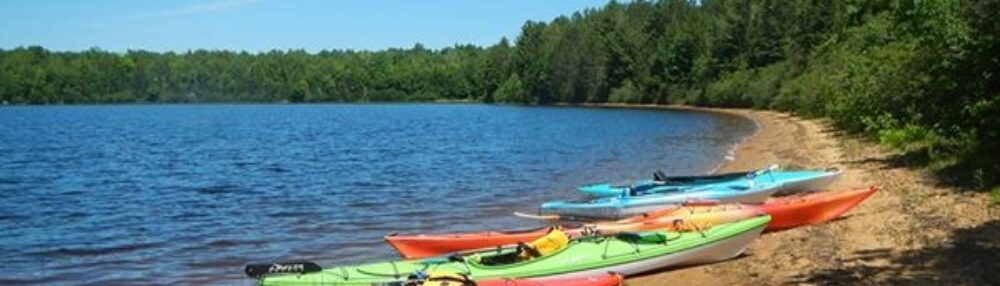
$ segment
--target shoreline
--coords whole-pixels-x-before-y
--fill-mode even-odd
[[[805,119],[779,112],[761,110],[708,108],[684,106],[610,105],[587,105],[580,106],[610,108],[651,108],[708,112],[744,117],[757,123],[757,130],[734,147],[734,160],[724,160],[717,172],[723,172],[752,169],[771,164],[792,168],[824,169],[828,167],[838,167],[845,172],[830,188],[834,190],[861,188],[876,184],[883,185],[883,189],[841,218],[829,223],[766,234],[752,243],[742,257],[713,264],[657,272],[626,279],[626,286],[662,285],[664,281],[684,281],[688,285],[865,284],[945,284],[988,285],[993,281],[1000,281],[1000,274],[994,272],[1000,265],[995,259],[1000,253],[1000,209],[988,206],[987,194],[963,193],[958,190],[940,186],[921,171],[909,169],[892,162],[894,153],[864,139],[845,134],[830,127],[828,123],[820,119]]]

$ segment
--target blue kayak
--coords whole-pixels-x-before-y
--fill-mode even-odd
[[[618,185],[604,183],[587,185],[579,187],[577,191],[596,197],[608,197],[637,196],[676,192],[707,187],[713,185],[725,185],[736,182],[746,182],[751,180],[757,183],[767,182],[772,183],[783,183],[783,188],[778,192],[783,193],[791,193],[805,191],[823,190],[842,173],[837,169],[819,170],[777,171],[775,166],[759,170],[699,176],[664,176],[662,172],[658,171],[654,174],[654,179],[638,181],[630,184]]]
[[[668,207],[681,205],[687,202],[703,200],[716,201],[720,203],[761,203],[771,196],[784,188],[784,183],[756,182],[751,184],[746,180],[733,181],[686,189],[681,191],[635,196],[606,197],[585,201],[557,201],[547,202],[541,205],[539,213],[543,215],[558,215],[562,217],[612,220],[634,216]]]

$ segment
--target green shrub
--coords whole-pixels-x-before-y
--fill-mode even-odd
[[[620,103],[642,103],[642,96],[640,91],[636,87],[630,80],[625,80],[620,87],[613,89],[609,98],[609,102]]]
[[[750,81],[755,79],[755,70],[739,70],[721,76],[720,78],[706,87],[704,95],[705,104],[713,106],[732,107],[749,107],[750,103],[746,95],[747,87]]]
[[[998,187],[993,189],[990,193],[990,197],[989,198],[991,205],[996,206],[1000,206],[1000,187]]]
[[[526,103],[528,99],[527,92],[523,83],[517,73],[513,73],[501,86],[499,86],[492,96],[494,101],[499,102],[515,102]]]
[[[940,144],[942,140],[938,134],[931,130],[925,127],[909,124],[901,128],[895,129],[883,129],[878,131],[878,137],[881,143],[894,148],[907,152],[914,152],[928,149]]]
[[[753,108],[768,108],[772,106],[778,94],[783,82],[787,79],[789,71],[787,62],[780,62],[762,68],[757,70],[754,75],[746,84],[746,88],[744,92],[744,100],[750,104]]]

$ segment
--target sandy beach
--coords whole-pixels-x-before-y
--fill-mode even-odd
[[[706,109],[683,107],[664,107],[720,112],[747,117],[756,121],[761,129],[737,148],[734,160],[723,165],[719,172],[752,169],[772,164],[796,168],[815,168],[838,167],[846,172],[832,189],[860,188],[880,183],[882,190],[840,219],[826,224],[766,234],[751,244],[744,255],[736,259],[714,264],[659,272],[630,278],[626,285],[636,286],[677,284],[692,285],[767,285],[786,284],[819,285],[895,284],[914,285],[987,285],[1000,281],[1000,231],[1000,208],[988,206],[985,193],[966,193],[938,184],[927,174],[907,168],[893,160],[895,154],[866,139],[857,138],[832,129],[822,120],[804,119],[778,112],[735,109]]]

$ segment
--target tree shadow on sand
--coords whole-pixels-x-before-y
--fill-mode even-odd
[[[985,285],[996,285],[1000,279],[1000,220],[994,220],[976,227],[959,229],[952,233],[949,240],[936,247],[932,246],[914,250],[897,251],[890,249],[874,249],[855,252],[853,256],[841,260],[838,267],[830,269],[822,269],[793,277],[791,283],[808,283],[818,285]]]
[[[885,170],[904,168],[914,170],[929,170],[928,174],[930,179],[927,183],[940,187],[956,188],[957,191],[964,192],[972,191],[976,192],[989,190],[991,186],[1000,185],[1000,167],[998,167],[997,161],[992,154],[971,153],[964,156],[955,157],[956,162],[948,165],[931,168],[936,163],[927,151],[895,152],[886,147],[891,153],[883,157],[868,156],[864,158],[845,162],[851,164],[874,164],[878,169]],[[843,139],[853,139],[871,144],[878,145],[877,141],[854,134],[849,134],[842,131],[833,135]]]

